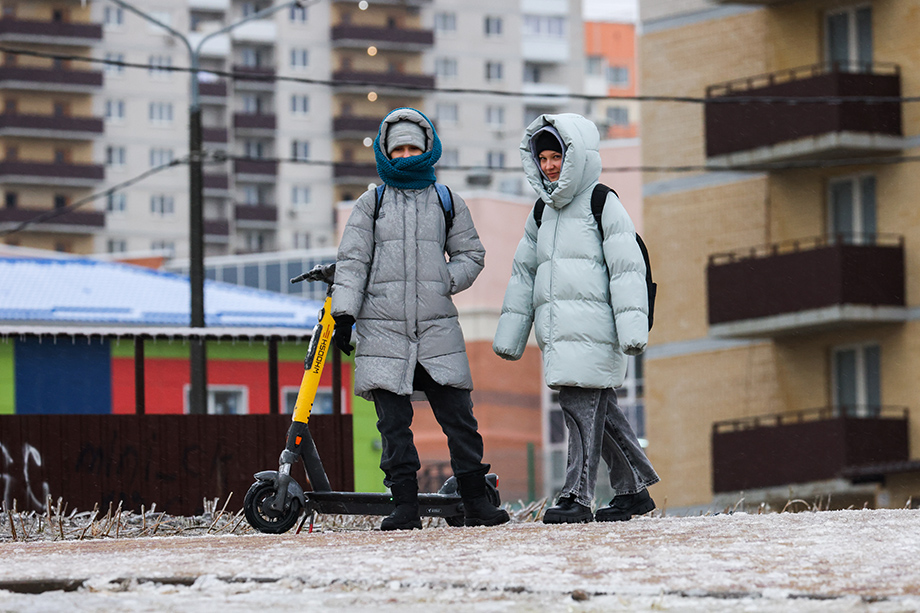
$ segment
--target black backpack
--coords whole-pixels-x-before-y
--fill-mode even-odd
[[[646,280],[648,295],[648,318],[649,330],[652,329],[654,318],[654,306],[657,293],[657,284],[653,282],[648,251],[646,246],[640,235],[636,232],[636,238],[646,266]],[[601,235],[601,241],[603,242],[604,234],[602,224],[602,214],[608,192],[612,192],[619,197],[615,190],[598,182],[593,191],[591,198],[591,211]],[[538,199],[535,203],[533,211],[533,217],[539,230],[541,224],[543,211],[546,205],[542,199]]]

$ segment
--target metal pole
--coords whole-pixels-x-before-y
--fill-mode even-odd
[[[277,416],[280,412],[279,408],[280,404],[279,374],[278,361],[278,338],[273,336],[269,339],[268,348],[269,384],[269,413]]]
[[[145,365],[144,340],[142,336],[135,336],[134,341],[135,393],[135,414],[140,415],[145,415]]]

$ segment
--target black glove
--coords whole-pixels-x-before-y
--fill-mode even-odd
[[[346,315],[341,315],[334,318],[335,324],[333,335],[333,342],[341,351],[350,356],[355,347],[351,345],[352,327],[355,322],[354,316]]]

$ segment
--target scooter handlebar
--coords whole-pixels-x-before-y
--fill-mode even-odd
[[[290,283],[294,284],[303,281],[322,281],[328,285],[332,285],[334,279],[335,263],[321,265],[316,265],[309,271],[291,279]]]

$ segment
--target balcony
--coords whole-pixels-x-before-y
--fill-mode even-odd
[[[237,89],[256,90],[273,90],[275,85],[274,81],[276,73],[274,68],[270,66],[257,66],[235,65],[232,68],[234,83]]]
[[[341,116],[333,119],[333,132],[336,138],[363,138],[369,136],[373,137],[378,131],[380,123],[380,118],[368,117],[346,116]]]
[[[525,37],[521,44],[521,51],[522,57],[525,61],[542,63],[557,64],[561,64],[568,63],[570,59],[570,51],[568,38],[549,37],[541,37],[527,38]]]
[[[229,243],[229,223],[227,220],[213,219],[204,219],[203,224],[204,241],[211,243]]]
[[[101,25],[88,23],[72,23],[36,20],[27,20],[5,17],[0,20],[0,42],[5,43],[9,42],[66,46],[79,46],[84,47],[94,45],[102,40],[103,32]]]
[[[891,64],[866,64],[846,66],[835,63],[809,66],[722,83],[707,87],[705,109],[706,152],[710,166],[743,166],[819,157],[847,158],[890,154],[903,148],[901,113],[901,103],[897,100],[846,102],[837,104],[801,102],[794,104],[740,100],[736,103],[728,100],[764,96],[813,98],[834,97],[900,97],[901,87],[899,66]]]
[[[766,337],[853,325],[904,321],[906,317],[905,300],[905,273],[903,236],[854,235],[837,237],[820,237],[787,242],[749,250],[710,256],[707,271],[710,334],[719,337]]]
[[[211,82],[199,82],[199,93],[202,103],[227,105],[227,85],[225,81],[213,81]]]
[[[10,113],[1,113],[0,118],[0,136],[15,136],[31,138],[47,138],[65,140],[91,140],[104,133],[104,123],[102,119],[90,117],[75,117],[44,115],[33,115]]]
[[[103,180],[105,173],[103,165],[18,161],[1,161],[0,166],[0,182],[20,184],[51,185],[58,185],[80,187],[89,187],[95,185]]]
[[[229,33],[235,42],[239,42],[263,44],[268,44],[273,45],[278,39],[278,29],[274,21],[270,19],[258,19],[240,24]]]
[[[204,127],[202,130],[202,138],[204,143],[219,143],[224,144],[228,142],[228,132],[226,128]]]
[[[712,431],[712,466],[713,492],[719,493],[798,484],[838,478],[857,467],[907,461],[909,457],[909,430],[908,409],[900,407],[860,407],[861,411],[829,408],[748,418],[714,423]]]
[[[271,160],[252,159],[240,159],[234,160],[234,171],[237,182],[262,183],[274,183],[276,179],[278,168],[278,162]]]
[[[234,213],[237,227],[260,228],[265,228],[274,229],[278,218],[277,206],[263,204],[257,205],[237,204],[234,208]]]
[[[359,86],[363,87],[370,86],[384,88],[391,86],[397,86],[409,88],[416,88],[422,90],[435,88],[435,77],[430,75],[414,74],[381,71],[377,72],[346,70],[335,70],[332,75],[335,87],[348,86]]]
[[[273,114],[259,114],[237,113],[233,115],[233,125],[235,130],[239,133],[245,133],[249,135],[273,135],[276,128],[276,116]]]
[[[210,197],[229,197],[229,178],[227,175],[205,174],[203,177],[203,195]]]
[[[370,182],[379,182],[379,176],[377,172],[375,163],[347,162],[335,162],[333,165],[333,172],[334,182],[338,184],[359,183],[365,185]]]
[[[331,33],[332,46],[366,48],[371,45],[384,49],[397,49],[401,51],[423,51],[433,46],[434,42],[434,34],[432,30],[415,29],[395,27],[378,27],[347,25],[332,26]]]
[[[73,210],[55,216],[27,227],[28,231],[34,232],[75,234],[98,233],[104,231],[105,225],[105,213],[100,211],[80,210]],[[32,220],[44,215],[50,215],[54,209],[7,208],[0,208],[0,230],[9,229],[23,222]]]
[[[103,85],[103,73],[99,71],[74,70],[63,68],[58,69],[16,66],[0,66],[0,89],[52,91],[58,92],[93,93]]]

